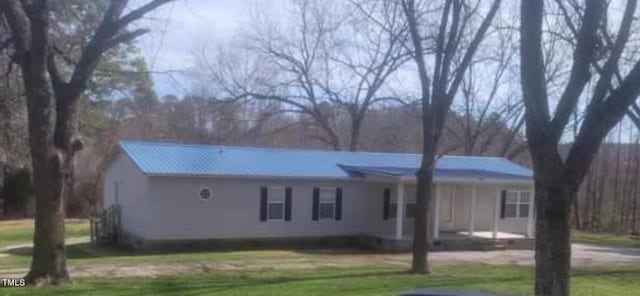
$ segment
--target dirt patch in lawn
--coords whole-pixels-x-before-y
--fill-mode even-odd
[[[277,251],[278,256],[273,256],[269,251],[265,251],[265,256],[260,258],[203,260],[185,262],[165,263],[146,263],[132,264],[123,263],[113,264],[105,263],[81,265],[70,265],[69,270],[73,278],[90,277],[150,277],[168,275],[187,275],[210,272],[261,270],[283,270],[375,266],[399,266],[409,267],[411,260],[411,254],[407,253],[397,254],[386,254],[369,252],[355,249],[334,250]],[[476,251],[432,252],[429,257],[432,264],[437,265],[476,265],[480,264],[497,265],[534,265],[534,252],[530,250],[504,250],[502,251]],[[640,265],[640,249],[607,247],[582,244],[573,244],[572,261],[573,266],[598,265],[625,265],[629,264]],[[0,269],[0,277],[15,277],[24,275],[27,269]]]

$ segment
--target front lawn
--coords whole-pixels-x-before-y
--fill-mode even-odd
[[[435,265],[433,275],[421,276],[407,274],[411,254],[384,254],[357,250],[265,250],[158,253],[130,251],[116,248],[95,246],[82,241],[88,240],[88,223],[84,221],[71,221],[67,226],[67,239],[82,240],[68,246],[68,264],[78,276],[72,284],[56,287],[30,288],[0,288],[0,295],[301,295],[394,295],[400,292],[417,288],[437,287],[498,292],[510,295],[531,295],[533,282],[533,267],[527,266],[466,264],[446,262]],[[572,269],[572,290],[574,295],[636,295],[640,289],[640,266],[626,265],[622,266],[602,266],[576,267]],[[31,248],[26,246],[0,250],[0,278],[20,276],[26,271],[30,261]],[[30,243],[33,235],[33,221],[26,220],[15,222],[0,222],[0,248]],[[574,241],[623,246],[635,246],[622,237],[575,233]]]
[[[456,289],[489,291],[503,293],[510,295],[532,295],[532,267],[498,266],[472,266],[439,266],[434,268],[434,274],[426,276],[408,275],[405,268],[389,267],[329,268],[298,270],[262,270],[235,272],[211,272],[190,276],[168,276],[153,278],[93,278],[81,279],[69,285],[57,287],[35,288],[8,288],[0,289],[0,294],[9,295],[195,295],[396,295],[400,292],[417,288],[442,287]],[[577,268],[572,271],[572,295],[636,295],[640,288],[640,267],[635,266],[617,267],[601,267]]]
[[[572,232],[572,242],[585,243],[607,246],[624,247],[631,247],[640,248],[640,240],[635,239],[628,235],[620,235],[606,234],[592,233],[577,231]]]

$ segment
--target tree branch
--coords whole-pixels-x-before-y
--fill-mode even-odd
[[[112,0],[102,21],[86,47],[84,49],[71,77],[70,82],[71,92],[78,95],[84,89],[88,79],[92,74],[100,58],[105,51],[122,42],[130,41],[132,39],[145,33],[145,29],[140,29],[117,36],[118,32],[131,22],[140,18],[152,10],[173,0],[155,0],[133,11],[121,18],[119,18],[128,1],[126,0]]]
[[[31,42],[31,24],[29,19],[19,0],[2,0],[2,13],[6,19],[12,34],[11,40],[12,40],[19,57],[17,61],[21,62],[25,57],[24,56],[29,49]]]
[[[464,76],[464,74],[469,66],[477,49],[484,38],[501,4],[501,0],[494,0],[489,12],[482,22],[479,29],[474,36],[465,53],[460,64],[456,70],[456,76],[447,92],[447,96],[452,96],[456,94],[459,86]]]
[[[578,100],[591,76],[590,71],[590,66],[594,58],[596,52],[599,38],[597,34],[600,21],[604,13],[604,5],[603,1],[587,1],[586,7],[584,13],[573,58],[573,63],[569,80],[562,95],[561,96],[551,123],[551,128],[554,141],[560,138],[571,115],[577,104]]]
[[[118,22],[118,27],[122,28],[126,26],[132,22],[137,20],[141,18],[148,13],[158,8],[163,5],[175,0],[154,0],[132,11],[126,15],[121,18]],[[123,2],[127,2],[126,0]],[[122,1],[124,0],[117,0]]]
[[[548,97],[546,85],[544,57],[542,47],[542,30],[544,10],[544,0],[521,1],[521,19],[520,34],[521,38],[520,47],[521,83],[523,98],[526,108],[527,132],[538,141],[543,141],[553,133],[548,126],[549,118],[549,114]]]
[[[149,29],[144,29],[140,28],[135,30],[131,32],[127,32],[114,37],[109,40],[105,43],[105,46],[103,51],[106,51],[111,49],[121,44],[127,43],[135,39],[140,36],[144,35],[150,31]]]

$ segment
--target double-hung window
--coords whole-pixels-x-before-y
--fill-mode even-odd
[[[407,189],[404,196],[405,205],[404,212],[405,219],[411,219],[415,218],[416,208],[416,204],[415,199],[416,193],[415,189]],[[391,202],[389,210],[389,217],[393,219],[397,218],[397,195]]]
[[[531,206],[531,191],[506,191],[505,212],[505,218],[527,218],[529,215],[529,210]]]
[[[285,196],[285,187],[268,187],[267,210],[267,220],[284,220]]]
[[[319,208],[318,215],[320,219],[335,219],[336,205],[335,206],[336,199],[336,188],[330,188],[320,188],[319,197]]]
[[[404,213],[406,219],[411,219],[415,218],[416,210],[416,204],[415,202],[405,203],[405,209]],[[390,204],[390,206],[389,217],[393,219],[397,218],[397,202],[395,202]]]

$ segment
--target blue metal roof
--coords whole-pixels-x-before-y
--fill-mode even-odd
[[[118,144],[144,174],[151,175],[219,176],[291,177],[318,178],[353,178],[354,174],[371,174],[397,176],[414,175],[420,165],[421,155],[415,154],[325,151],[221,146],[178,144],[150,142],[122,141]],[[436,163],[436,177],[482,177],[531,179],[533,174],[530,170],[502,158],[490,157],[443,156]]]
[[[434,178],[483,178],[506,179],[520,179],[524,180],[531,179],[532,175],[523,171],[521,172],[507,172],[504,170],[499,172],[485,169],[468,169],[464,168],[458,169],[449,169],[439,168],[438,163],[434,173]],[[396,177],[405,176],[415,176],[419,168],[378,167],[356,166],[341,166],[346,170],[354,175],[369,175],[392,176]],[[439,160],[442,161],[450,161],[451,156],[445,156]]]

